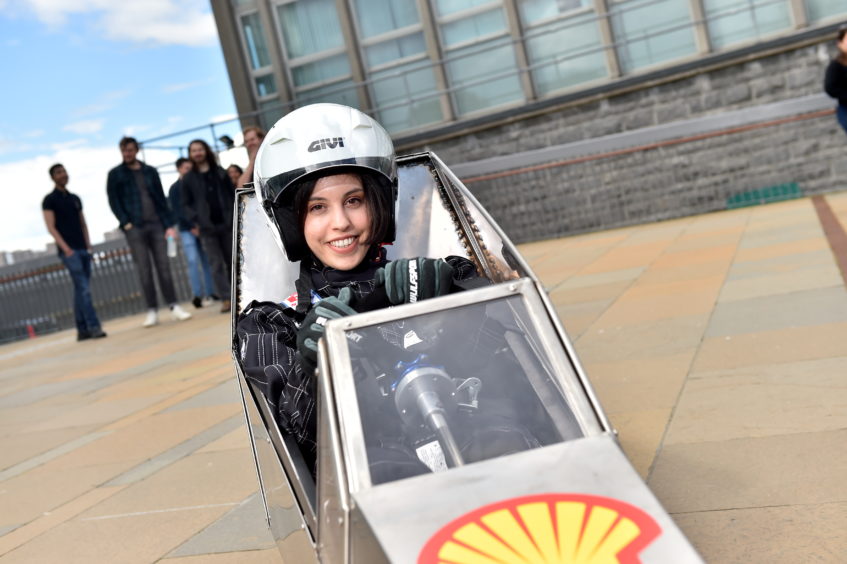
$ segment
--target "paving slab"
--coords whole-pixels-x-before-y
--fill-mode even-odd
[[[770,507],[677,514],[673,517],[707,562],[727,563],[738,562],[754,564],[824,562],[833,564],[843,562],[847,543],[844,534],[844,525],[847,521],[847,503],[832,503]]]
[[[822,431],[833,431],[847,428],[847,382],[844,377],[847,356],[773,365],[759,365],[724,371],[692,374],[677,402],[674,420],[664,441],[665,445],[772,436]],[[703,421],[711,421],[710,426],[703,425]]]
[[[680,513],[803,504],[816,504],[847,501],[847,483],[844,479],[844,469],[847,465],[847,430],[795,433],[772,436],[683,444],[665,444],[657,456],[648,483],[665,507],[672,513]]]
[[[90,564],[94,562],[118,562],[130,564],[155,562],[179,545],[182,540],[198,532],[227,510],[223,507],[213,507],[152,514],[130,515],[121,518],[98,520],[84,520],[76,519],[63,523],[16,549],[0,557],[1,563],[41,564],[48,562],[60,562],[68,564]]]
[[[708,562],[841,562],[847,550],[847,482],[842,478],[847,464],[847,389],[843,376],[847,353],[847,292],[816,205],[809,198],[521,245],[521,252],[542,280],[630,460]],[[70,330],[0,347],[0,562],[160,562],[172,564],[282,563],[267,527],[229,352],[229,318],[205,307],[184,324],[171,321],[163,309],[161,325],[143,330],[141,315],[107,322],[108,339],[77,344]],[[824,197],[840,226],[847,226],[847,192]]]
[[[259,549],[275,548],[275,543],[265,532],[267,525],[266,516],[262,500],[258,494],[254,493],[201,532],[169,554],[167,558],[186,556],[215,554],[247,551]]]

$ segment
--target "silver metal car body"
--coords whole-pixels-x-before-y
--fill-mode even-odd
[[[499,547],[517,559],[527,549],[535,561],[566,562],[566,544],[580,545],[600,515],[615,517],[595,540],[597,555],[609,550],[614,528],[627,523],[634,538],[619,552],[620,562],[702,562],[696,553],[627,460],[541,284],[500,229],[451,171],[432,153],[422,153],[398,159],[397,241],[388,248],[388,258],[459,255],[469,258],[493,285],[417,303],[374,311],[330,322],[319,347],[317,480],[313,479],[292,439],[281,434],[261,393],[245,377],[234,337],[233,355],[270,529],[286,562],[348,563],[464,561],[442,558],[457,547],[496,561],[493,554],[456,540],[455,533],[476,527],[494,533],[483,523],[504,511],[523,524],[499,535]],[[374,484],[366,444],[369,413],[353,368],[364,353],[351,344],[351,336],[373,333],[387,324],[410,323],[422,333],[434,326],[431,339],[415,335],[414,343],[426,342],[430,372],[449,369],[450,360],[438,361],[442,353],[463,345],[458,338],[445,339],[438,325],[460,324],[476,316],[495,316],[507,330],[508,352],[521,368],[515,378],[533,399],[542,433],[551,437],[534,448],[490,457],[404,479]],[[238,192],[236,211],[233,336],[236,316],[252,300],[280,302],[291,293],[300,265],[289,262],[273,241],[252,191]],[[553,524],[530,524],[521,518],[547,506]],[[566,528],[562,515],[578,506],[586,522]],[[580,558],[588,558],[589,541],[585,540]],[[523,530],[530,535],[514,541],[515,530]],[[468,374],[450,374],[460,383]],[[391,399],[385,385],[381,395]],[[550,530],[562,535],[551,540]]]

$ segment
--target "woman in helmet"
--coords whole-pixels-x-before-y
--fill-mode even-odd
[[[314,472],[316,425],[314,372],[318,345],[326,320],[401,303],[409,303],[451,292],[476,276],[472,262],[461,257],[404,259],[388,262],[382,245],[394,242],[397,178],[393,147],[387,132],[373,119],[354,109],[333,104],[318,104],[295,110],[278,121],[265,138],[256,157],[254,185],[275,239],[290,261],[300,261],[300,274],[292,295],[280,304],[251,302],[238,320],[237,333],[246,376],[259,384],[276,415],[282,431],[295,437]],[[369,459],[392,462],[379,466],[390,475],[373,476],[375,482],[419,474],[429,470],[417,458],[399,448],[369,447]]]

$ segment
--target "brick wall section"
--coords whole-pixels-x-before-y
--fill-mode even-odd
[[[833,115],[628,154],[467,184],[469,188],[515,242],[524,242],[583,232],[686,216],[725,209],[727,198],[736,193],[794,181],[805,195],[847,189],[847,138]],[[826,62],[821,60],[818,46],[809,46],[569,108],[421,147],[436,152],[448,166],[677,121],[821,93]]]

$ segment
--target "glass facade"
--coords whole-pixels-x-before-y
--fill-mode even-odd
[[[270,60],[267,47],[258,12],[254,12],[241,17],[241,21],[245,47],[248,54],[248,59],[251,69],[258,70],[270,65]]]
[[[240,19],[242,39],[246,56],[253,79],[253,86],[256,97],[260,100],[277,95],[277,89],[273,74],[269,52],[259,13],[255,11],[250,13],[243,14]]]
[[[690,4],[676,0],[665,0],[646,2],[642,0],[615,0],[610,6],[612,17],[611,21],[616,40],[619,42],[618,54],[622,71],[626,73],[695,54],[696,48]]]
[[[443,120],[433,61],[429,57],[418,10],[414,2],[407,0],[354,0],[353,5],[363,56],[363,63],[369,77],[369,92],[376,119],[390,132],[404,131]]]
[[[521,86],[513,44],[509,35],[505,12],[501,1],[471,0],[435,0],[435,10],[440,38],[445,60],[445,69],[457,115],[463,115],[523,100],[524,96]]]
[[[355,106],[359,105],[344,38],[334,0],[297,0],[277,5],[277,15],[278,31],[282,40],[288,69],[298,105],[303,105],[317,101],[333,102]]]
[[[738,2],[737,0],[703,0],[705,13],[709,23],[708,27],[711,41],[713,48],[720,49],[737,43],[748,42],[791,27],[791,21],[790,8],[788,0],[781,0],[765,2],[759,1]]]
[[[847,3],[843,0],[805,0],[807,15],[810,21],[815,22],[836,16],[847,16]]]
[[[245,68],[252,77],[255,108],[270,113],[275,103],[280,112],[309,103],[327,101],[356,106],[374,115],[391,133],[407,133],[471,116],[477,116],[629,76],[673,66],[713,52],[726,51],[817,26],[830,25],[847,16],[847,0],[229,0],[239,29]]]
[[[595,11],[590,0],[519,0],[518,6],[525,31],[524,38],[535,87],[539,95],[543,96],[567,88],[608,76],[602,40]]]

